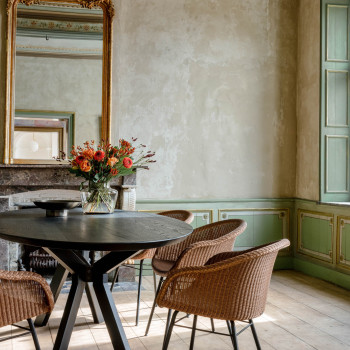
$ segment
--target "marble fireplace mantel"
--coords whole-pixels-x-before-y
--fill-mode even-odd
[[[69,164],[32,165],[14,164],[8,165],[0,164],[0,212],[4,212],[10,210],[15,210],[19,207],[27,205],[35,199],[57,199],[61,197],[66,199],[77,198],[79,187],[82,179],[69,173]],[[118,198],[116,208],[126,210],[135,210],[136,198],[136,173],[131,175],[116,178],[112,180],[111,186],[118,190]],[[18,244],[0,240],[0,269],[9,269],[13,270],[17,269],[17,261],[19,254]]]

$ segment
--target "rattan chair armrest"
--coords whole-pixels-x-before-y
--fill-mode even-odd
[[[51,289],[46,280],[41,276],[33,272],[27,271],[8,271],[0,270],[0,280],[15,281],[20,282],[24,282],[24,283],[32,281],[38,283],[42,288],[46,296],[46,298],[51,309],[52,308],[54,307],[54,302],[52,294]]]

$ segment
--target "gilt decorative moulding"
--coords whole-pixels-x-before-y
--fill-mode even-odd
[[[53,0],[53,2],[57,2],[57,3],[61,2],[68,3],[78,3],[81,7],[86,8],[92,9],[94,7],[105,7],[108,15],[111,19],[114,15],[114,8],[113,4],[111,0],[79,0],[73,1],[69,0],[63,1],[57,0]],[[20,3],[24,4],[28,6],[38,4],[40,4],[44,1],[40,0],[8,0],[7,8],[7,12],[9,12],[12,6],[16,3]]]

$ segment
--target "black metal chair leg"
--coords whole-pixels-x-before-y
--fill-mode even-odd
[[[190,349],[191,350],[193,350],[194,346],[195,334],[197,322],[197,315],[194,315],[192,330],[191,336]]]
[[[115,272],[111,286],[110,291],[112,292],[118,276],[119,268],[120,267],[116,268]]]
[[[166,324],[165,330],[163,344],[163,348],[165,343],[165,342],[169,328],[171,319],[172,311],[172,309],[169,309],[168,312]]]
[[[212,332],[216,332],[215,331],[214,321],[212,317],[210,320],[211,320],[211,324]]]
[[[155,295],[156,293],[156,288],[157,290],[156,283],[156,275],[154,271],[153,272],[153,277],[154,291]]]
[[[149,331],[152,319],[156,305],[156,299],[161,287],[163,279],[163,277],[160,277],[159,283],[158,286],[154,300],[151,311],[145,333],[145,336],[147,336]]]
[[[239,350],[238,346],[237,335],[236,329],[234,321],[230,321],[231,331],[231,337],[234,348],[234,350]]]
[[[39,342],[37,336],[37,335],[33,322],[31,318],[30,318],[28,319],[27,320],[27,321],[29,325],[31,334],[32,334],[33,340],[35,345],[35,349],[38,350],[40,350],[40,347]]]
[[[256,346],[258,350],[261,350],[261,348],[258,338],[257,333],[255,327],[255,326],[252,319],[249,320],[250,324],[251,331],[252,331]]]
[[[232,333],[231,326],[229,321],[226,321],[227,327],[230,335],[231,337]]]
[[[178,311],[174,311],[174,313],[171,320],[169,327],[169,328],[166,333],[166,335],[164,339],[162,350],[167,350],[170,340],[173,328],[175,323],[176,317],[178,313]]]
[[[143,259],[141,260],[140,261],[139,276],[138,287],[137,304],[136,316],[136,320],[135,323],[137,327],[138,325],[139,317],[140,299],[141,287],[142,283],[143,265],[144,260]]]

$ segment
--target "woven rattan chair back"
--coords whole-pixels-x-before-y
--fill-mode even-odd
[[[247,225],[245,221],[238,219],[231,219],[212,223],[195,229],[192,234],[183,241],[177,244],[163,247],[157,249],[152,262],[153,269],[160,275],[165,277],[167,273],[162,272],[158,269],[159,261],[175,261],[173,269],[181,268],[187,266],[199,266],[205,264],[210,257],[221,252],[232,250],[236,238],[245,230]]]
[[[191,212],[184,210],[173,210],[171,211],[166,211],[158,213],[158,215],[166,216],[169,217],[183,221],[189,224],[191,224],[194,218],[194,216]],[[150,259],[154,256],[156,249],[147,249],[142,251],[133,257],[133,260],[137,260]]]

